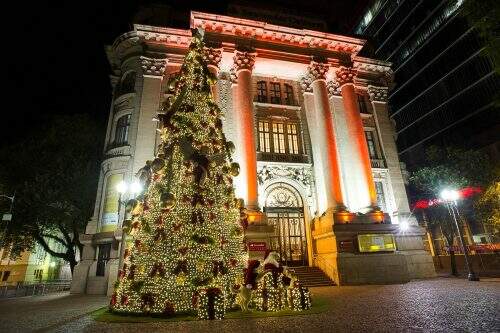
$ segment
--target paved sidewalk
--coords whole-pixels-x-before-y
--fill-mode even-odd
[[[313,295],[321,295],[329,299],[332,305],[328,311],[322,313],[302,316],[246,319],[230,319],[219,321],[201,321],[134,324],[112,324],[95,322],[87,313],[106,304],[108,299],[101,297],[93,297],[60,295],[52,298],[38,298],[24,299],[20,302],[0,301],[0,332],[41,330],[45,332],[206,332],[214,333],[223,332],[304,332],[308,333],[319,332],[500,332],[500,278],[485,278],[480,282],[470,282],[464,279],[450,278],[437,278],[435,279],[416,281],[405,284],[340,287],[327,287],[311,288]]]
[[[69,292],[63,292],[43,296],[23,297],[0,300],[0,332],[20,332],[49,331],[73,321],[77,321],[90,312],[107,304],[109,298],[102,296],[69,295]]]

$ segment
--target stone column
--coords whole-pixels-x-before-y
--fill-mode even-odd
[[[219,66],[222,56],[222,48],[204,47],[204,58],[207,63],[208,68],[211,73],[217,77],[219,70]],[[218,88],[217,84],[213,84],[211,88],[212,95],[216,103],[219,103],[219,95]]]
[[[318,185],[325,194],[326,204],[326,209],[344,209],[344,204],[341,187],[341,179],[338,161],[336,144],[333,121],[328,98],[328,92],[326,82],[326,74],[329,68],[327,64],[312,61],[308,68],[308,75],[311,80],[311,84],[314,101],[314,114],[315,124],[312,124],[317,132],[315,136],[318,154],[315,154],[315,164],[320,161],[321,165],[323,182],[318,182]]]
[[[356,195],[356,202],[352,208],[356,210],[363,209],[368,209],[372,210],[377,204],[376,191],[371,168],[371,163],[361,116],[357,101],[357,96],[355,92],[353,80],[356,73],[352,68],[342,66],[336,69],[336,80],[340,89],[341,95],[343,100],[344,114],[347,132],[347,138],[350,144],[352,150],[348,156],[343,156],[340,158],[349,160],[354,168],[349,176],[352,180],[349,191],[355,191]]]
[[[401,222],[401,218],[409,218],[410,214],[410,210],[404,182],[401,170],[400,165],[393,127],[388,114],[388,107],[387,102],[388,88],[369,85],[367,89],[372,104],[375,121],[383,154],[386,162],[389,173],[390,181],[394,196],[396,213],[392,217],[392,222],[395,223]],[[415,218],[410,221],[416,223]]]
[[[247,209],[255,211],[259,209],[258,204],[258,191],[257,174],[256,149],[254,132],[255,128],[253,110],[252,83],[252,72],[254,65],[256,53],[236,50],[234,57],[234,65],[233,70],[236,77],[236,81],[233,85],[233,94],[234,92],[233,105],[238,139],[235,145],[237,148],[236,155],[236,159],[240,166],[240,174],[236,178],[237,194],[243,198]]]
[[[167,59],[159,59],[140,56],[143,80],[142,85],[140,107],[137,128],[137,132],[135,144],[133,171],[134,174],[145,165],[145,162],[153,158],[155,152],[156,128],[157,124],[152,119],[156,117],[159,108],[161,93],[162,82],[167,62]]]

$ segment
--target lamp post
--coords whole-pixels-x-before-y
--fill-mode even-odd
[[[129,193],[128,199],[132,199],[139,193],[142,191],[142,185],[136,181],[130,184],[124,181],[117,184],[116,189],[119,194],[118,205],[118,222],[122,232],[122,236],[120,248],[119,261],[119,269],[121,269],[123,265],[124,258],[123,258],[125,250],[126,244],[126,234],[123,228],[123,224],[125,217],[124,215],[120,220],[121,205],[125,203],[122,199],[122,197]]]
[[[474,273],[468,254],[467,246],[466,248],[463,234],[458,222],[457,217],[458,212],[457,201],[460,197],[459,192],[455,190],[445,189],[440,194],[441,198],[445,203],[449,212],[453,219],[458,232],[459,237],[464,256],[468,271],[468,281],[479,281],[479,277]],[[457,212],[454,212],[456,208]]]

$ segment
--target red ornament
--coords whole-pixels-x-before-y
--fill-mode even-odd
[[[114,306],[115,305],[117,301],[117,297],[116,293],[113,293],[110,304],[112,305],[110,306]]]
[[[122,295],[121,300],[121,305],[128,305],[129,301],[129,297],[126,295]]]

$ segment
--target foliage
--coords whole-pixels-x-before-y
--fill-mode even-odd
[[[35,242],[39,243],[48,253],[69,262],[72,270],[76,263],[76,249],[82,247],[78,239],[90,216],[95,196],[96,182],[98,178],[99,142],[100,129],[92,119],[85,115],[58,115],[52,117],[46,124],[42,125],[39,132],[12,146],[4,148],[0,153],[0,179],[9,193],[16,193],[12,220],[9,224],[0,245],[12,246],[11,256],[19,255],[22,251],[33,248]]]
[[[157,157],[138,172],[138,176],[145,184],[146,192],[128,204],[131,240],[124,256],[124,263],[119,272],[119,284],[111,298],[111,309],[116,313],[172,316],[179,313],[195,312],[203,319],[222,318],[227,310],[231,307],[237,278],[242,275],[246,254],[243,245],[243,230],[240,219],[247,218],[241,206],[234,196],[232,177],[237,175],[240,166],[231,162],[231,143],[227,142],[222,131],[222,112],[211,96],[211,86],[217,80],[209,71],[204,58],[202,32],[195,30],[195,34],[179,74],[168,84],[173,96],[166,100],[159,115],[161,142]],[[140,287],[135,283],[141,281]]]
[[[489,187],[484,191],[475,205],[476,210],[481,219],[491,230],[493,235],[500,238],[500,181],[493,181]]]

